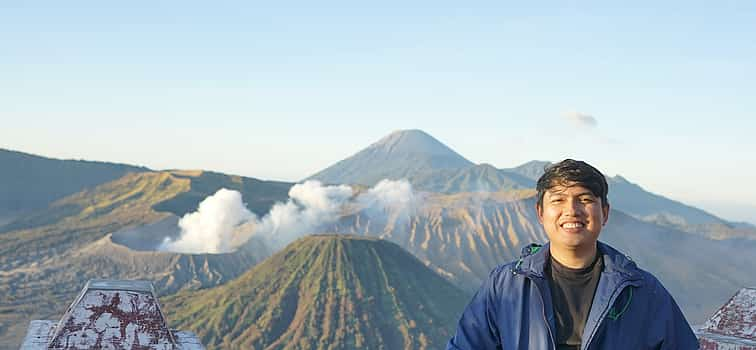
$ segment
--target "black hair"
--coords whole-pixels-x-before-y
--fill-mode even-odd
[[[608,206],[608,185],[604,176],[599,170],[585,162],[571,159],[566,159],[558,163],[548,166],[544,169],[544,173],[538,180],[536,188],[538,197],[537,206],[542,209],[544,195],[546,191],[556,186],[568,186],[579,185],[584,187],[591,191],[593,195],[601,199],[603,208]]]

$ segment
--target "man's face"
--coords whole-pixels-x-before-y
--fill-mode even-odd
[[[588,189],[579,185],[572,185],[568,186],[555,186],[544,193],[542,208],[537,208],[539,220],[542,224],[549,238],[552,248],[568,250],[582,250],[595,245],[602,227],[608,218],[608,206],[602,206],[601,198],[597,197]]]

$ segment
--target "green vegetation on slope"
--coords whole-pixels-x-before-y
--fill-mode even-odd
[[[69,196],[55,202],[47,208],[24,216],[0,228],[0,266],[7,269],[61,253],[72,247],[94,241],[126,227],[151,223],[173,214],[180,216],[197,209],[199,202],[223,187],[240,191],[247,206],[256,213],[266,213],[276,201],[286,201],[291,183],[274,182],[207,172],[174,171],[170,172],[154,172],[130,173],[114,181]]]
[[[259,216],[265,215],[274,203],[286,201],[288,197],[288,192],[294,183],[274,181],[266,181],[250,178],[203,171],[190,172],[184,171],[175,171],[171,174],[178,178],[190,179],[190,189],[154,206],[154,210],[170,212],[178,216],[182,216],[197,209],[199,203],[208,196],[213,194],[222,188],[239,191],[243,198],[248,209]]]
[[[151,209],[152,205],[189,189],[189,180],[173,178],[169,173],[142,173],[131,173],[119,179],[59,200],[45,210],[13,223],[21,229],[0,233],[0,296],[0,349],[17,349],[25,328],[31,319],[57,319],[83,285],[82,281],[100,269],[90,262],[60,258],[73,251],[90,244],[122,228],[159,220],[166,217],[169,213],[158,213]]]
[[[191,204],[191,210],[196,210],[198,202],[222,187],[242,186],[245,202],[254,204],[260,210],[274,200],[285,200],[290,185],[210,173],[174,171],[130,173],[118,179],[58,200],[44,210],[33,212],[0,229],[0,296],[0,349],[17,348],[23,331],[31,318],[57,318],[88,278],[144,278],[153,280],[160,292],[174,292],[179,289],[215,286],[237,276],[269,253],[254,245],[251,250],[213,256],[149,252],[138,252],[113,244],[107,236],[128,227],[140,226],[166,219],[172,214],[167,211],[160,212],[155,208],[187,193],[197,197]],[[180,200],[174,203],[190,203]]]
[[[306,237],[295,242],[235,280],[224,285],[203,291],[183,292],[161,300],[172,326],[196,332],[210,349],[432,349],[441,348],[451,335],[457,318],[469,296],[427,268],[418,260],[395,244],[383,240],[336,235]]]
[[[5,270],[54,256],[74,247],[92,242],[125,227],[156,221],[166,217],[169,213],[159,213],[153,210],[152,206],[189,189],[190,180],[177,178],[166,172],[149,172],[145,173],[131,173],[117,180],[80,192],[57,201],[45,210],[33,214],[4,227],[5,232],[0,235],[0,264]]]

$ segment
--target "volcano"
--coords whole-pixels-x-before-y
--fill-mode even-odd
[[[210,349],[353,349],[357,348],[386,349],[441,349],[453,332],[456,321],[469,296],[426,267],[417,259],[394,243],[378,239],[343,235],[313,235],[298,240],[233,281],[207,290],[179,294],[163,299],[169,318],[178,326],[195,332]]]

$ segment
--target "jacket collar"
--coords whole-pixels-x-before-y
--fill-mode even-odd
[[[616,273],[630,280],[643,279],[640,270],[635,263],[627,256],[618,251],[612,247],[599,241],[597,244],[598,252],[603,255],[604,273]],[[550,244],[548,243],[542,246],[535,244],[530,244],[522,249],[522,254],[515,264],[513,272],[537,276],[543,278],[547,264],[550,260],[550,252],[549,248]]]

